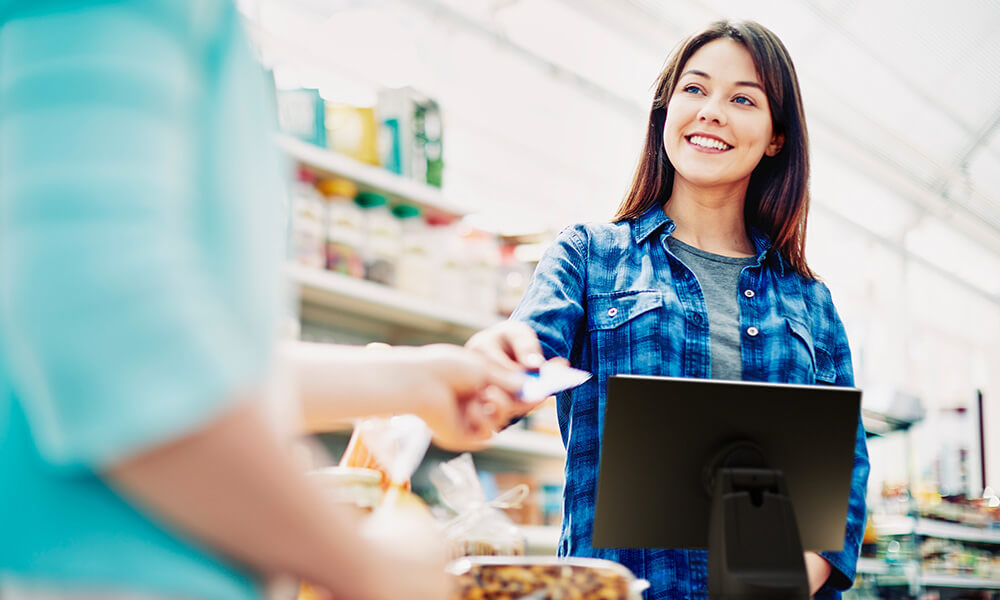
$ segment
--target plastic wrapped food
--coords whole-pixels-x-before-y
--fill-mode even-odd
[[[499,509],[518,506],[529,491],[526,485],[519,485],[488,503],[470,454],[466,453],[439,465],[430,473],[430,478],[436,487],[441,501],[458,515],[445,526],[444,533],[449,559],[469,555],[521,555],[525,553],[526,540],[518,527]]]
[[[388,491],[393,485],[407,492],[410,488],[409,478],[419,465],[430,444],[431,434],[425,423],[417,417],[410,415],[403,415],[387,419],[377,418],[362,420],[356,424],[346,450],[339,464],[340,467],[356,467],[375,470],[381,474],[381,485],[383,490]]]
[[[464,557],[449,564],[447,570],[458,579],[456,600],[641,600],[641,592],[650,586],[647,581],[635,578],[629,569],[615,562],[597,559],[542,557]]]

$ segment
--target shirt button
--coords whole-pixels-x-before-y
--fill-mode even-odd
[[[753,326],[749,327],[748,327],[746,331],[749,336],[754,337],[758,335],[759,333],[759,329]]]
[[[698,313],[694,313],[691,318],[692,322],[697,325],[701,325],[703,321],[703,317]]]
[[[752,289],[748,289],[744,291],[744,295],[748,298],[752,298],[755,296],[755,292]]]
[[[618,309],[614,307],[608,309],[607,314],[610,317],[615,317],[618,313]]]

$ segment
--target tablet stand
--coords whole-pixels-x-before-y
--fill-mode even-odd
[[[767,468],[760,447],[748,442],[737,442],[722,449],[707,465],[704,474],[704,482],[712,497],[709,530],[708,563],[709,595],[711,599],[804,600],[810,597],[802,547],[792,503],[781,471]]]

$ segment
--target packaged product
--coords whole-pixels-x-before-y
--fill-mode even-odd
[[[414,415],[403,415],[385,419],[368,419],[359,423],[356,428],[373,463],[379,467],[388,485],[381,502],[363,524],[363,534],[384,547],[392,547],[394,552],[404,554],[409,553],[428,552],[428,544],[439,539],[439,530],[426,504],[417,496],[410,491],[410,479],[422,460],[431,442],[431,431],[424,421]],[[440,551],[443,559],[445,549],[431,547],[434,552]]]
[[[397,263],[399,256],[399,246],[400,224],[389,209],[387,199],[380,194],[365,191],[358,194],[355,201],[362,210],[362,227],[363,235],[362,256],[365,267],[365,279],[391,286],[394,285]]]
[[[327,208],[325,230],[325,262],[328,270],[358,278],[364,278],[364,266],[361,250],[363,243],[363,211],[354,201],[358,189],[353,182],[340,178],[330,178],[319,182],[317,187],[327,201]]]
[[[392,210],[400,225],[400,248],[395,280],[395,285],[400,291],[420,297],[429,297],[433,294],[434,276],[433,264],[431,256],[431,246],[426,225],[419,208],[410,205],[402,204],[395,206]]]
[[[501,509],[519,506],[529,491],[526,485],[517,486],[492,501],[488,501],[477,474],[471,454],[465,453],[452,460],[439,464],[430,472],[430,479],[437,489],[439,497],[443,503],[458,515],[445,525],[444,536],[449,558],[471,555],[524,555],[526,541],[520,530]]]
[[[357,422],[339,466],[370,469],[380,474],[380,485],[385,492],[394,484],[390,470],[393,466],[393,461],[405,460],[407,451],[410,456],[419,452],[419,456],[407,476],[395,479],[395,485],[405,490],[410,490],[409,477],[418,465],[431,440],[428,433],[426,445],[420,448],[423,438],[421,427],[426,428],[426,424],[417,417],[407,418],[401,416],[390,419],[365,419]],[[408,433],[412,433],[412,440],[404,439]]]
[[[277,95],[277,103],[279,126],[282,131],[288,134],[320,147],[326,147],[325,104],[317,89],[295,89],[293,90],[278,90]]]
[[[472,301],[472,293],[468,284],[471,261],[462,239],[460,225],[447,220],[435,217],[428,217],[429,234],[433,251],[434,274],[434,298],[443,305],[468,309]]]
[[[383,550],[402,557],[426,557],[428,552],[438,554],[444,561],[444,549],[435,541],[439,539],[439,531],[426,504],[409,490],[409,480],[422,460],[431,440],[431,430],[420,418],[412,415],[403,415],[390,418],[376,418],[363,420],[357,423],[347,452],[341,462],[342,467],[372,467],[380,487],[385,489],[378,504],[362,521],[362,534]],[[314,600],[316,591],[307,584],[303,584],[298,600]]]
[[[341,103],[329,102],[326,106],[325,121],[327,146],[332,151],[349,156],[359,161],[374,165],[379,165],[377,145],[377,127],[374,107],[357,107]]]
[[[624,566],[609,560],[548,557],[464,557],[451,562],[446,570],[458,578],[458,590],[454,600],[508,600],[512,599],[553,600],[573,599],[582,600],[641,600],[643,591],[649,587],[648,582],[637,578]]]
[[[323,198],[315,186],[316,178],[311,172],[305,169],[299,169],[297,178],[292,187],[291,209],[292,213],[291,226],[291,248],[294,262],[316,268],[323,268],[325,264],[324,222],[326,217]]]
[[[498,292],[497,309],[500,315],[505,317],[510,316],[520,302],[527,289],[533,270],[531,265],[518,259],[515,252],[517,245],[513,244],[505,244],[500,246],[500,263],[498,275]]]
[[[383,164],[387,170],[436,187],[441,187],[443,175],[443,127],[441,115],[437,102],[409,87],[383,90],[378,95],[378,111],[381,130],[380,149]]]
[[[467,228],[462,237],[465,253],[469,258],[466,274],[467,279],[466,285],[469,292],[467,309],[486,315],[496,315],[498,308],[498,300],[499,282],[498,277],[500,256],[496,239],[493,234],[477,229]]]

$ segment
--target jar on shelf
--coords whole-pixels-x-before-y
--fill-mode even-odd
[[[499,251],[495,236],[488,232],[477,229],[469,229],[462,235],[466,253],[469,258],[466,286],[469,292],[467,309],[480,314],[488,315],[497,314],[498,296]]]
[[[362,227],[363,235],[362,256],[365,268],[365,279],[390,286],[394,285],[397,261],[399,256],[399,241],[400,225],[389,209],[387,199],[379,193],[364,191],[357,195],[355,201],[362,210]]]
[[[340,178],[330,178],[319,182],[318,188],[325,197],[327,204],[325,231],[325,265],[328,270],[358,278],[364,278],[364,266],[361,251],[363,235],[362,228],[363,215],[361,208],[353,201],[357,194],[357,187],[353,182]]]
[[[517,307],[524,295],[533,272],[533,266],[520,260],[516,254],[517,245],[513,244],[500,245],[500,265],[498,273],[498,290],[497,311],[503,316],[509,316]]]
[[[396,287],[401,291],[417,296],[428,298],[433,295],[433,267],[428,229],[419,208],[409,205],[398,205],[391,210],[400,223],[400,251],[396,274]]]
[[[468,273],[470,262],[461,237],[458,225],[442,218],[428,218],[429,232],[433,254],[434,278],[432,297],[443,305],[468,309],[471,294],[468,288]]]
[[[292,184],[291,203],[291,234],[290,247],[292,260],[300,264],[317,268],[323,268],[325,264],[325,247],[324,234],[325,204],[321,195],[315,186],[316,178],[310,171],[300,167],[296,181]]]

